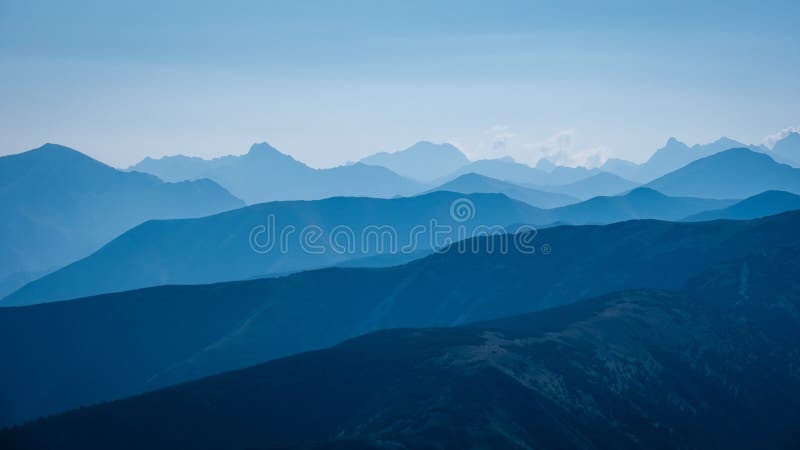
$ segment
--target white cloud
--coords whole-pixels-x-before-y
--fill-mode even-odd
[[[766,137],[762,141],[762,145],[772,149],[776,143],[784,138],[791,133],[796,132],[800,132],[800,126],[790,126],[792,127],[787,127],[780,131]]]
[[[573,167],[582,166],[592,168],[603,164],[608,157],[606,150],[599,147],[581,147],[576,144],[576,131],[571,129],[559,131],[541,142],[531,142],[513,130],[507,125],[498,124],[491,127],[483,132],[483,136],[470,154],[473,159],[510,157],[519,162],[534,166],[544,157],[556,164]]]
[[[531,159],[536,159],[531,163],[535,164],[540,159],[544,158],[558,165],[573,167],[581,166],[592,168],[602,165],[608,158],[607,151],[599,147],[580,147],[575,144],[575,138],[576,134],[575,130],[564,130],[555,134],[544,141],[530,146]]]

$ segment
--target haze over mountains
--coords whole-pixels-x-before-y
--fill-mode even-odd
[[[4,295],[30,279],[33,274],[40,275],[89,254],[124,231],[148,219],[192,217],[203,216],[242,206],[242,202],[214,182],[206,179],[188,182],[166,183],[149,174],[119,171],[72,149],[54,144],[47,144],[33,150],[0,158],[0,214],[3,218],[0,236],[0,295]]]
[[[800,158],[800,135],[790,132],[771,149],[761,146],[749,146],[725,137],[710,143],[689,146],[672,137],[642,165],[619,159],[611,159],[598,169],[559,166],[543,159],[534,167],[519,163],[508,157],[471,161],[457,148],[449,144],[421,141],[408,148],[394,152],[380,152],[361,159],[358,163],[327,169],[314,169],[265,143],[255,144],[247,154],[239,156],[225,156],[209,160],[178,155],[157,159],[147,158],[130,169],[151,173],[169,182],[205,178],[214,180],[250,204],[276,200],[318,199],[336,195],[386,197],[420,193],[464,175],[472,173],[541,190],[547,190],[585,199],[598,195],[615,195],[630,189],[637,183],[646,183],[697,160],[731,148],[746,148],[769,155],[780,161],[796,165]],[[380,171],[381,167],[393,172]]]
[[[508,442],[584,448],[587,444],[633,446],[646,442],[685,446],[783,446],[798,442],[795,429],[800,403],[800,380],[791,369],[797,362],[800,262],[797,241],[754,251],[773,232],[797,226],[797,213],[749,223],[727,222],[727,237],[693,255],[714,255],[701,263],[673,266],[678,254],[663,253],[652,262],[678,269],[677,275],[658,271],[660,277],[642,279],[674,290],[626,290],[533,314],[444,329],[398,329],[369,334],[324,351],[307,353],[239,371],[88,409],[83,409],[1,433],[0,442],[26,448],[133,448],[176,445],[203,448],[306,445],[330,441],[348,447],[348,440],[364,441],[371,449],[400,444],[415,447],[457,442],[507,446]],[[129,310],[159,303],[142,296],[152,290],[129,293],[124,312],[110,309],[109,300],[100,298],[0,312],[0,320],[25,330],[17,320],[30,320],[48,308],[92,323],[69,308],[101,308],[112,313],[111,323],[95,322],[84,341],[123,320],[170,320]],[[711,234],[719,226],[638,222],[636,228],[669,227],[658,232],[666,238],[682,227],[683,242],[699,242],[691,234],[706,227]],[[85,356],[68,352],[69,360],[78,362],[76,374],[101,370],[104,380],[130,380],[138,369],[122,374],[107,373],[108,367],[81,369]],[[523,289],[517,292],[501,289],[501,301],[537,301],[537,294]],[[59,343],[39,354],[72,349],[87,352],[73,342],[47,341],[33,335],[33,345]],[[457,294],[435,289],[424,299],[405,298],[408,313],[444,292],[453,300]],[[231,337],[258,349],[252,333],[270,332],[271,326],[249,326],[250,340],[237,333]],[[153,364],[186,343],[172,347],[170,339],[148,358]],[[371,271],[378,278],[370,287],[382,287],[387,271]],[[439,314],[419,320],[423,328],[443,318]],[[53,388],[54,393],[69,397],[80,391]],[[214,301],[202,296],[194,301],[203,309]],[[341,270],[336,279],[350,280],[352,272]],[[222,323],[228,322],[227,312],[215,307]],[[332,275],[330,270],[308,273],[302,276]],[[501,285],[494,282],[473,299]],[[247,284],[277,283],[281,280],[259,280]],[[734,245],[738,236],[746,239],[745,246]],[[381,317],[399,317],[383,308]],[[243,354],[239,351],[228,348],[227,355]],[[329,316],[330,323],[339,326],[341,321]],[[74,336],[60,326],[57,333]],[[449,433],[438,429],[448,423]],[[610,416],[617,425],[607,425]]]
[[[777,161],[789,164],[795,167],[800,167],[800,133],[796,132],[791,132],[782,139],[776,142],[776,143],[771,150],[770,155],[774,157]]]
[[[583,179],[564,185],[549,186],[545,188],[550,191],[569,195],[584,200],[597,196],[610,196],[622,194],[638,186],[639,184],[608,172],[601,172]]]
[[[750,148],[756,151],[767,151],[761,146],[748,146],[732,139],[726,137],[722,137],[712,143],[704,144],[696,144],[691,147],[673,137],[668,139],[665,145],[657,150],[653,154],[645,163],[638,165],[621,164],[617,160],[605,165],[601,169],[615,173],[625,178],[642,182],[650,181],[682,167],[697,160],[731,148]]]
[[[759,193],[772,189],[800,190],[800,170],[774,162],[769,156],[744,149],[732,149],[701,159],[648,185],[617,196],[599,196],[580,202],[565,195],[536,190],[475,174],[464,175],[423,196],[396,199],[334,198],[319,201],[266,203],[212,217],[166,222],[148,222],[125,233],[94,254],[27,284],[1,301],[2,306],[22,305],[167,284],[206,283],[237,280],[342,264],[349,260],[368,266],[401,264],[436,247],[428,239],[407,252],[401,252],[416,225],[435,222],[447,226],[459,225],[452,220],[450,206],[462,197],[469,199],[478,215],[466,224],[465,232],[470,233],[478,227],[501,227],[524,224],[541,228],[555,224],[605,224],[632,219],[695,220],[696,215],[729,207],[752,192]],[[274,247],[260,254],[251,247],[250,234],[255,227],[267,225],[268,216],[275,217],[277,232],[290,227],[297,233],[312,225],[321,228],[317,241],[329,247],[330,230],[344,226],[359,239],[367,227],[376,227],[377,238],[381,227],[391,224],[400,239],[396,248],[379,249],[377,245],[365,251],[327,251],[322,254],[307,251],[299,245],[300,238],[288,239],[292,246],[280,251]],[[738,210],[738,219],[748,219],[793,209],[791,202],[775,202],[772,195],[753,198]],[[587,186],[612,186],[620,180],[609,174],[610,181],[585,179]],[[746,166],[750,174],[744,182],[734,184]],[[544,209],[531,206],[572,203],[558,208]],[[664,195],[661,191],[678,192],[677,196]],[[456,240],[455,228],[451,228],[450,238]],[[695,197],[706,192],[711,198]],[[505,195],[525,203],[516,202]]]
[[[661,177],[645,185],[667,195],[680,196],[700,196],[719,199],[746,198],[768,190],[778,190],[796,193],[800,193],[800,169],[776,162],[768,155],[743,148],[734,148],[695,161],[675,171]]]
[[[460,176],[434,189],[434,191],[444,191],[464,193],[500,193],[517,200],[522,201],[538,208],[552,208],[578,202],[578,198],[563,194],[534,189],[508,182],[473,173],[469,173]]]
[[[406,149],[391,153],[387,152],[381,152],[365,157],[359,161],[365,164],[383,166],[405,177],[425,182],[432,182],[447,177],[470,162],[460,150],[449,144],[436,144],[426,141],[421,141]]]
[[[181,156],[165,157],[157,160],[148,158],[131,168],[153,174],[165,180],[208,178],[218,182],[238,197],[250,204],[279,200],[301,200],[318,199],[335,196],[357,196],[388,197],[411,194],[420,191],[418,184],[382,167],[358,163],[327,169],[314,169],[279,151],[265,142],[253,145],[247,154],[239,156],[227,156],[209,160]]]
[[[634,220],[605,226],[565,226],[540,230],[531,241],[535,249],[533,254],[510,244],[507,253],[500,252],[503,236],[475,239],[476,251],[461,251],[459,246],[402,266],[379,269],[323,269],[284,277],[198,286],[167,286],[26,307],[0,308],[0,359],[16,362],[0,374],[0,397],[5,398],[4,424],[14,423],[41,415],[132,394],[339,342],[343,339],[374,330],[397,327],[450,326],[545,309],[620,290],[643,288],[675,289],[707,267],[765,249],[799,244],[800,211],[752,221],[681,223]],[[546,243],[551,251],[541,250]]]
[[[184,422],[165,417],[165,428],[140,416],[137,401],[154,402],[177,414],[204,391],[214,399],[198,420],[217,420],[216,411],[241,411],[235,430],[242,445],[395,445],[435,445],[450,436],[424,417],[441,410],[447,429],[472,428],[481,442],[501,444],[511,437],[527,445],[573,438],[576,444],[626,442],[641,407],[678,431],[662,442],[695,444],[690,430],[671,410],[709,398],[714,412],[697,420],[712,429],[750,419],[745,407],[774,406],[770,388],[759,391],[763,398],[717,397],[676,386],[674,380],[698,376],[681,358],[686,340],[699,339],[718,356],[692,355],[693,360],[735,377],[740,388],[757,391],[758,378],[735,364],[718,364],[717,357],[778,358],[761,350],[760,345],[788,346],[781,335],[743,343],[745,333],[728,325],[763,318],[780,329],[798,294],[790,279],[800,244],[800,170],[783,163],[796,151],[791,133],[773,147],[729,148],[730,139],[692,148],[673,140],[642,166],[617,159],[600,169],[557,166],[543,159],[535,168],[506,158],[471,161],[453,145],[422,142],[400,152],[376,154],[352,165],[316,170],[265,144],[255,144],[247,154],[207,160],[180,156],[144,160],[137,167],[180,182],[166,182],[146,173],[118,171],[68,148],[52,145],[0,159],[0,200],[6,219],[4,267],[7,271],[54,259],[40,278],[33,270],[10,276],[7,286],[26,284],[0,301],[0,360],[13,362],[0,376],[0,427],[79,407],[130,396],[328,346],[365,333],[396,327],[460,327],[447,330],[398,330],[365,337],[337,348],[360,348],[367,359],[360,388],[351,391],[340,384],[357,351],[332,349],[295,358],[334,376],[329,383],[308,388],[317,378],[272,372],[272,364],[243,371],[242,386],[257,386],[265,375],[279,385],[298,379],[282,400],[328,399],[331,417],[307,436],[265,431],[304,424],[290,413],[286,427],[274,417],[259,429],[249,419],[276,411],[267,405],[253,409],[230,387],[235,373],[147,396],[71,414],[0,435],[24,447],[53,446],[70,423],[80,447],[112,445],[133,428],[89,436],[85,427],[109,426],[97,415],[129,418],[147,431],[139,442],[146,446],[184,426],[201,426],[190,417]],[[629,362],[646,354],[662,368],[645,386],[670,386],[675,396],[609,389],[643,382],[641,376],[597,366],[605,362],[646,370]],[[480,342],[469,356],[480,372],[442,363],[470,341]],[[340,405],[334,391],[379,395],[356,412]],[[483,423],[517,417],[539,417],[550,436],[526,423],[501,430]],[[419,380],[446,379],[461,397],[428,410],[441,384]],[[581,305],[496,323],[497,329],[463,325],[589,301]],[[775,442],[788,442],[785,432],[794,415],[772,420]],[[644,420],[636,439],[664,439],[658,426]],[[569,396],[544,389],[554,384],[541,370],[570,375],[558,382]],[[595,399],[588,417],[574,418],[574,411],[587,406],[581,390]],[[733,301],[763,300],[745,312],[728,308]],[[596,417],[617,417],[621,429],[598,426]],[[514,404],[515,397],[541,406],[560,398],[556,408]],[[715,392],[721,385],[706,373],[703,388]],[[638,182],[672,165],[679,166],[643,185]],[[278,401],[278,390],[259,390],[265,401]],[[200,445],[217,446],[216,437],[199,433]],[[784,262],[791,267],[782,275],[767,266]],[[383,385],[392,371],[400,392]],[[793,392],[795,380],[786,378],[776,384]],[[578,347],[564,342],[565,336],[582,336]],[[723,404],[735,404],[730,416],[720,416]],[[705,339],[737,340],[732,348]],[[531,339],[546,346],[531,351]]]
[[[711,210],[692,215],[686,218],[686,220],[693,221],[702,221],[722,219],[731,220],[742,220],[768,216],[788,211],[800,209],[800,196],[795,194],[781,191],[767,191],[743,200],[725,208],[717,210]]]
[[[598,196],[583,202],[558,208],[552,211],[559,222],[575,224],[603,224],[635,219],[681,220],[688,216],[709,210],[722,208],[733,204],[735,200],[718,200],[687,197],[669,197],[649,188],[637,188],[624,195],[618,196]]]
[[[417,197],[388,199],[337,197],[316,201],[265,203],[198,219],[150,221],[129,230],[90,256],[32,282],[2,301],[5,306],[66,299],[164,284],[187,284],[237,280],[335,265],[350,259],[358,259],[381,254],[412,254],[422,250],[436,248],[459,239],[460,230],[467,236],[478,226],[500,226],[549,222],[548,215],[542,210],[498,194],[458,194],[450,192],[437,192]],[[457,202],[468,202],[474,216],[463,222],[455,221],[450,208]],[[423,234],[412,230],[419,225],[426,227]]]

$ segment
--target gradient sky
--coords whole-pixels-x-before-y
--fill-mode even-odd
[[[0,0],[0,154],[17,153],[51,141],[71,146],[115,166],[129,166],[147,155],[187,154],[207,157],[245,152],[253,141],[266,141],[315,167],[331,166],[378,151],[400,149],[422,139],[453,142],[474,158],[508,154],[531,164],[544,154],[572,164],[610,155],[642,162],[671,135],[691,144],[707,142],[724,135],[752,144],[783,128],[800,124],[800,2],[728,2],[469,1],[183,2],[139,1],[135,2]]]

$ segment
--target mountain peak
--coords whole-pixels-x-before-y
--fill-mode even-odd
[[[537,163],[535,167],[536,169],[543,170],[549,172],[555,169],[556,165],[551,161],[545,158],[541,158]]]
[[[385,167],[404,177],[420,180],[435,180],[448,175],[465,166],[470,162],[460,150],[448,142],[439,144],[428,141],[420,141],[407,148],[393,152],[381,152],[362,158],[360,162],[370,165]]]
[[[656,198],[665,197],[665,195],[658,191],[654,189],[645,187],[638,187],[628,192],[625,196],[627,197],[644,198]]]
[[[674,137],[670,137],[666,142],[663,148],[663,149],[674,148],[688,148],[688,146],[683,142]]]
[[[260,143],[255,143],[249,148],[248,154],[272,153],[278,153],[283,154],[278,150],[265,141]]]

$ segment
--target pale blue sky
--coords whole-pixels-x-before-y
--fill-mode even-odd
[[[753,144],[784,127],[800,125],[800,2],[641,2],[553,1],[255,2],[117,2],[0,0],[0,154],[17,153],[47,141],[70,145],[113,165],[128,166],[146,155],[183,154],[207,156],[244,153],[252,142],[264,140],[314,166],[329,166],[379,151],[403,148],[420,139],[455,142],[473,158],[508,154],[530,163],[561,148],[564,162],[590,161],[599,154],[641,161],[672,135],[691,144],[710,141],[723,134]]]

